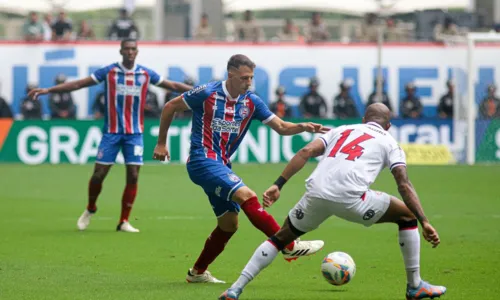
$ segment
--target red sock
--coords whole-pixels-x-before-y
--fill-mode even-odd
[[[127,222],[137,193],[137,184],[127,184],[124,190],[122,198],[122,208],[121,212],[120,223],[125,222]]]
[[[95,212],[97,208],[96,206],[96,202],[99,194],[100,194],[102,188],[102,184],[100,183],[92,183],[90,180],[88,187],[88,201],[87,210],[91,212]]]
[[[217,257],[224,250],[225,246],[234,233],[235,232],[226,232],[222,230],[217,226],[211,234],[206,241],[204,248],[194,266],[197,271],[197,274],[201,274],[206,271],[208,267]]]
[[[268,237],[270,237],[277,233],[280,229],[280,226],[273,217],[264,210],[261,206],[256,195],[243,203],[241,207],[244,212],[248,218],[255,227],[261,231]],[[293,249],[294,243],[294,241],[285,247],[288,249]]]

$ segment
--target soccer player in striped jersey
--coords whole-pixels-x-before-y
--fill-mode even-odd
[[[101,191],[103,182],[111,167],[115,162],[118,152],[122,150],[126,166],[126,186],[123,193],[121,214],[116,231],[133,232],[140,232],[129,223],[129,216],[136,197],[139,171],[143,161],[144,106],[149,85],[152,84],[165,89],[176,90],[182,92],[190,90],[192,87],[181,83],[165,80],[154,71],[135,63],[138,52],[138,46],[136,40],[126,39],[121,42],[120,53],[122,57],[122,62],[109,65],[99,69],[86,78],[42,89],[34,89],[28,95],[33,98],[43,94],[72,91],[98,84],[104,83],[106,112],[104,118],[103,136],[99,146],[96,163],[88,187],[88,204],[76,225],[81,230],[85,230],[88,226],[92,217],[97,211],[96,201]]]
[[[233,55],[227,64],[228,80],[208,83],[183,94],[167,103],[162,112],[158,141],[152,158],[159,160],[169,159],[166,141],[167,133],[175,113],[189,109],[193,111],[190,156],[186,166],[190,177],[193,182],[203,188],[208,197],[218,221],[217,226],[206,241],[204,248],[195,264],[188,272],[187,281],[193,283],[223,283],[208,272],[208,267],[224,249],[226,244],[238,228],[238,214],[241,208],[254,226],[270,238],[281,228],[273,217],[263,210],[254,191],[247,187],[243,182],[231,169],[230,157],[237,149],[248,130],[252,120],[258,120],[267,125],[281,135],[291,135],[303,132],[320,133],[328,131],[322,125],[313,123],[303,123],[297,124],[284,121],[272,113],[264,102],[256,95],[248,90],[253,82],[255,64],[245,55]],[[319,251],[323,246],[323,241],[292,241],[283,251],[285,259],[290,260]]]

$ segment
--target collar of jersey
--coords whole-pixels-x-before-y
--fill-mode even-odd
[[[232,97],[226,87],[226,81],[222,81],[222,85],[223,91],[228,99],[231,101],[237,101],[239,99],[240,95],[239,94],[236,98],[232,98]]]
[[[372,125],[377,127],[381,129],[383,129],[382,126],[381,126],[378,124],[374,122],[369,122],[365,123],[368,125]]]
[[[134,72],[136,69],[136,64],[133,65],[132,69],[127,69],[120,61],[118,64],[119,66],[125,73],[130,72]]]

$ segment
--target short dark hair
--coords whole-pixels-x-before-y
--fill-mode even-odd
[[[135,39],[129,38],[125,38],[127,39],[123,39],[120,44],[121,49],[123,49],[123,48],[125,44],[125,43],[130,42],[138,43],[137,42],[137,40]]]
[[[247,56],[241,54],[232,55],[227,64],[227,69],[229,72],[230,68],[234,68],[239,69],[240,66],[246,66],[252,69],[254,69],[256,66],[254,62],[250,60]]]

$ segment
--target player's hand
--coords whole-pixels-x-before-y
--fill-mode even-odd
[[[48,89],[44,88],[37,88],[33,89],[28,93],[28,97],[32,99],[36,100],[38,96],[42,95],[47,94],[49,93]]]
[[[307,123],[302,123],[300,124],[304,130],[304,131],[312,133],[325,133],[329,131],[331,129],[323,126],[323,125],[315,123],[309,122],[305,122]]]
[[[437,247],[440,243],[440,241],[439,236],[437,232],[430,223],[426,222],[422,224],[423,235],[426,241],[430,242],[433,246],[433,248]]]
[[[263,204],[264,208],[269,207],[275,202],[279,199],[280,195],[280,191],[278,187],[279,186],[273,185],[266,190],[263,195]]]
[[[170,160],[170,155],[166,145],[158,145],[158,143],[155,147],[153,155],[153,158],[154,160],[165,161],[165,158],[167,158],[167,160]]]

